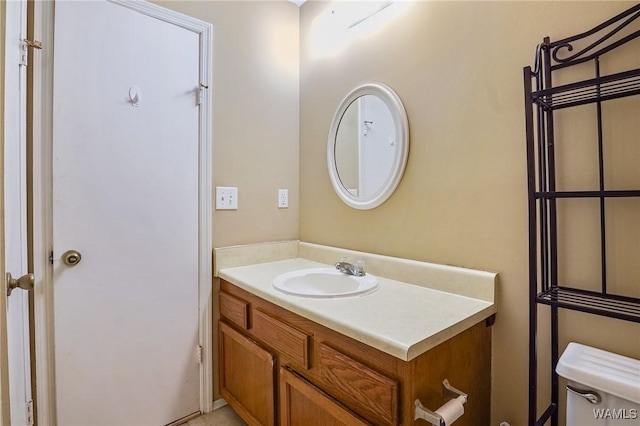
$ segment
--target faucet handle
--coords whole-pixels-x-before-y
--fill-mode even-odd
[[[365,275],[364,267],[365,265],[365,261],[363,260],[358,260],[354,262],[354,275],[358,276],[362,276]]]

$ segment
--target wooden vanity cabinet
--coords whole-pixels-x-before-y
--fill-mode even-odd
[[[220,310],[220,393],[243,419],[251,425],[414,425],[414,401],[419,398],[423,405],[434,411],[452,397],[444,393],[442,383],[445,378],[454,386],[469,394],[464,416],[455,422],[459,426],[489,426],[491,363],[491,329],[482,321],[410,361],[404,361],[275,305],[221,279]],[[415,425],[428,424],[419,419]]]

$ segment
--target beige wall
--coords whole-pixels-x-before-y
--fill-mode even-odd
[[[493,333],[493,373],[492,426],[507,420],[513,425],[526,424],[528,384],[527,211],[523,83],[522,68],[532,64],[535,46],[548,34],[553,40],[582,32],[632,5],[627,2],[427,2],[421,0],[369,37],[352,41],[332,57],[318,58],[310,46],[314,36],[314,21],[328,4],[314,1],[301,7],[300,160],[300,238],[306,241],[390,255],[499,272],[499,311]],[[352,87],[369,80],[384,82],[394,89],[403,101],[409,117],[411,142],[407,171],[395,194],[383,205],[371,211],[358,211],[345,206],[332,190],[325,162],[326,138],[332,116],[341,99]],[[639,325],[572,312],[561,312],[561,350],[570,339],[640,358]],[[637,119],[632,119],[635,135],[634,143],[640,138]],[[541,366],[546,356],[546,340],[541,343]],[[638,241],[630,255],[638,265]],[[575,160],[566,162],[570,170],[581,167]],[[637,211],[629,223],[637,230]],[[546,405],[548,392],[542,390],[540,400]],[[593,125],[593,115],[581,124]],[[637,154],[631,154],[637,171]],[[548,368],[541,373],[546,383]],[[627,262],[623,268],[638,268]]]

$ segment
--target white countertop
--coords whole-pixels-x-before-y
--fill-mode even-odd
[[[494,301],[483,300],[376,276],[380,287],[375,292],[362,296],[328,299],[315,299],[284,294],[272,287],[273,279],[280,274],[305,268],[326,267],[330,265],[299,258],[294,258],[244,266],[226,267],[217,271],[219,277],[272,303],[403,360],[408,361],[489,317],[497,311]]]

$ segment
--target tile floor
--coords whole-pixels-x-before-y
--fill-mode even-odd
[[[188,422],[185,426],[245,426],[247,425],[228,405],[211,412]]]

